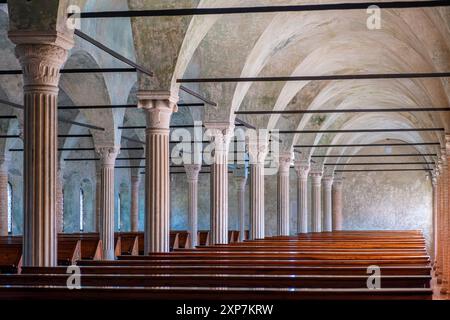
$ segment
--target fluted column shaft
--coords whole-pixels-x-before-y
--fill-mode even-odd
[[[443,175],[441,163],[439,162],[438,169],[439,167],[438,192],[438,218],[437,231],[438,235],[437,248],[437,259],[436,272],[437,280],[438,284],[442,283],[442,279],[443,247],[442,237],[443,221],[443,209],[444,211],[443,204]]]
[[[95,202],[95,213],[96,217],[95,222],[95,228],[96,232],[101,232],[102,223],[101,212],[101,170],[97,168],[96,173],[96,181]]]
[[[343,183],[342,179],[339,179],[335,178],[333,182],[332,193],[333,198],[332,201],[333,231],[339,231],[343,229],[343,194],[342,195],[343,187]]]
[[[293,157],[292,153],[290,152],[288,153],[283,153],[279,155],[278,176],[277,193],[278,197],[277,202],[278,215],[277,224],[277,234],[281,236],[288,236],[290,233],[290,216],[289,193],[289,176],[290,168]]]
[[[69,41],[61,41],[58,45],[48,44],[25,44],[30,38],[13,32],[8,35],[12,41],[18,44],[15,51],[23,70],[24,96],[24,223],[23,260],[23,266],[55,266],[57,262],[57,241],[56,232],[57,196],[56,192],[57,178],[57,103],[59,79],[59,71],[67,56],[67,51],[73,44]]]
[[[205,123],[208,135],[214,137],[214,159],[211,165],[211,219],[210,225],[211,231],[211,244],[228,244],[228,157],[229,145],[234,127],[227,123]]]
[[[113,147],[97,147],[96,150],[100,156],[101,166],[100,206],[101,217],[102,225],[100,231],[100,239],[102,240],[103,250],[103,260],[115,260],[114,245],[114,212],[115,206],[114,199],[115,201],[114,185],[115,187],[114,178],[114,171],[115,161],[120,149],[121,148],[115,146]]]
[[[311,202],[312,220],[312,232],[322,232],[322,223],[321,192],[321,186],[322,172],[311,172],[310,175],[312,179],[312,195],[311,199],[312,203]]]
[[[308,186],[307,182],[310,169],[309,162],[302,161],[295,164],[295,169],[297,173],[297,233],[308,233]]]
[[[169,252],[170,248],[169,240],[170,226],[170,175],[169,144],[170,122],[172,114],[176,109],[177,98],[171,96],[170,92],[162,91],[138,91],[138,103],[139,107],[145,110],[147,115],[146,144],[145,207],[145,253],[158,252]]]
[[[251,222],[250,235],[251,239],[262,239],[265,237],[264,202],[264,163],[259,163],[255,164],[250,164],[250,214]]]
[[[187,177],[188,187],[188,226],[191,237],[191,248],[195,248],[197,246],[198,222],[198,183],[199,173],[201,169],[201,165],[197,164],[186,164],[185,167]]]
[[[245,239],[245,224],[246,226],[245,219],[245,189],[247,180],[248,179],[244,176],[240,177],[236,177],[237,181],[237,197],[238,205],[239,225],[240,237],[240,241],[244,241]]]
[[[265,181],[264,167],[265,159],[267,152],[268,143],[266,135],[257,136],[257,133],[251,134],[248,142],[248,146],[250,161],[250,239],[263,239],[265,236],[265,189],[264,179]]]
[[[446,136],[447,144],[445,152],[445,158],[443,162],[443,167],[444,203],[443,226],[443,271],[441,290],[441,293],[445,294],[449,292],[450,272],[449,268],[450,266],[449,247],[450,243],[449,238],[450,232],[449,228],[450,220],[449,222],[450,216],[449,211],[450,207],[449,198],[449,188],[450,178],[448,165],[450,160],[450,136]]]
[[[436,260],[437,254],[436,256],[437,240],[437,214],[438,208],[437,210],[438,203],[437,205],[438,200],[437,189],[437,178],[435,174],[433,174],[431,182],[432,182],[432,233],[431,250],[431,254],[432,262],[435,269],[436,265]]]
[[[131,232],[138,232],[139,220],[139,185],[140,181],[139,176],[132,176],[131,179],[131,199],[130,216]]]
[[[333,219],[332,216],[332,191],[333,177],[331,176],[326,176],[322,178],[323,190],[323,216],[322,223],[323,221],[323,226],[322,230],[326,232],[331,232],[332,230]]]
[[[3,155],[0,159],[0,236],[8,236],[8,158]]]
[[[64,223],[63,214],[64,209],[63,206],[63,180],[62,173],[60,169],[58,169],[57,174],[56,194],[57,196],[57,220],[56,218],[57,224],[57,233],[62,233],[63,231],[63,227]]]

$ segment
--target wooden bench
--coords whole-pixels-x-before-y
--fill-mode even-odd
[[[201,230],[203,231],[198,231],[198,246],[205,246],[210,244],[210,239],[209,237],[210,233],[209,231]]]

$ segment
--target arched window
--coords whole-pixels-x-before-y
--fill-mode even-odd
[[[13,197],[12,190],[12,185],[8,182],[7,194],[8,198],[8,210],[7,217],[8,233],[11,234],[12,232],[12,195]]]
[[[117,213],[118,219],[118,229],[120,232],[121,228],[121,196],[119,193],[118,198],[118,215]]]
[[[79,199],[80,213],[80,221],[79,219],[80,227],[80,231],[83,231],[84,229],[84,193],[82,189],[80,189]]]

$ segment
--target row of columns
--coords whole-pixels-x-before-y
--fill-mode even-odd
[[[56,34],[37,37],[38,43],[29,43],[30,37],[9,32],[10,39],[17,44],[16,53],[23,69],[24,89],[24,208],[24,266],[56,266],[56,233],[62,230],[62,186],[57,164],[57,100],[60,69],[66,60],[68,50],[74,45],[71,36]],[[147,119],[146,141],[145,208],[145,252],[165,252],[169,250],[169,138],[171,114],[176,111],[177,98],[165,91],[139,91],[138,96],[138,106],[146,111]],[[204,124],[208,130],[212,130],[216,145],[214,163],[211,167],[211,236],[213,243],[228,243],[228,148],[233,129],[228,122]],[[114,164],[119,151],[119,146],[97,146],[96,150],[100,157],[100,174],[97,187],[96,225],[103,243],[103,254],[106,259],[114,259]],[[267,138],[249,141],[251,193],[251,227],[250,238],[255,239],[264,238],[264,161],[267,151]],[[280,159],[278,199],[279,203],[278,233],[284,235],[289,233],[289,170],[291,155],[284,154]],[[299,167],[299,232],[306,232],[307,210],[307,178],[309,169]],[[312,204],[314,231],[321,231],[321,173],[311,172],[313,183]],[[190,190],[190,231],[196,230],[197,180],[194,168],[189,178]],[[137,220],[138,205],[137,201],[138,179],[132,181],[132,199],[131,220],[132,230],[137,230]],[[331,196],[329,184],[325,184],[325,214],[324,227],[331,228]],[[239,208],[242,222],[244,209],[243,184],[240,189]],[[7,171],[0,169],[0,184],[7,180]],[[4,206],[0,210],[0,218],[4,220],[5,212]],[[0,193],[6,193],[0,187]],[[0,233],[4,233],[3,226]]]
[[[448,247],[450,244],[449,238],[450,234],[450,216],[449,189],[450,177],[448,165],[450,158],[450,135],[446,135],[446,148],[441,149],[441,155],[432,179],[433,191],[433,235],[434,241],[433,253],[435,273],[437,277],[437,281],[441,286],[441,293],[448,295],[450,279],[449,268],[450,259]]]

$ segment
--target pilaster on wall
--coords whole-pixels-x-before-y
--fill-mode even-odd
[[[169,252],[170,212],[170,187],[169,144],[170,122],[172,113],[177,111],[177,105],[178,97],[173,97],[170,91],[139,91],[137,95],[138,99],[138,107],[144,109],[147,115],[146,144],[145,150],[146,154],[145,195],[145,253],[156,252]]]
[[[211,244],[228,244],[228,155],[230,142],[234,132],[234,125],[227,122],[219,123],[210,123],[205,123],[206,133],[214,139],[214,158],[210,168],[211,174],[211,208]]]
[[[57,103],[60,69],[68,57],[68,51],[73,45],[73,34],[64,34],[57,30],[29,31],[34,30],[30,24],[24,31],[17,28],[21,23],[16,23],[20,18],[12,14],[10,24],[11,29],[8,35],[12,42],[16,44],[15,53],[21,65],[23,72],[24,96],[24,232],[23,266],[56,266],[57,258],[57,239],[56,235],[57,195]],[[10,12],[14,13],[15,3],[9,5]],[[38,17],[34,16],[35,21],[40,21]],[[43,11],[36,14],[43,15]],[[58,17],[52,17],[55,21]]]

